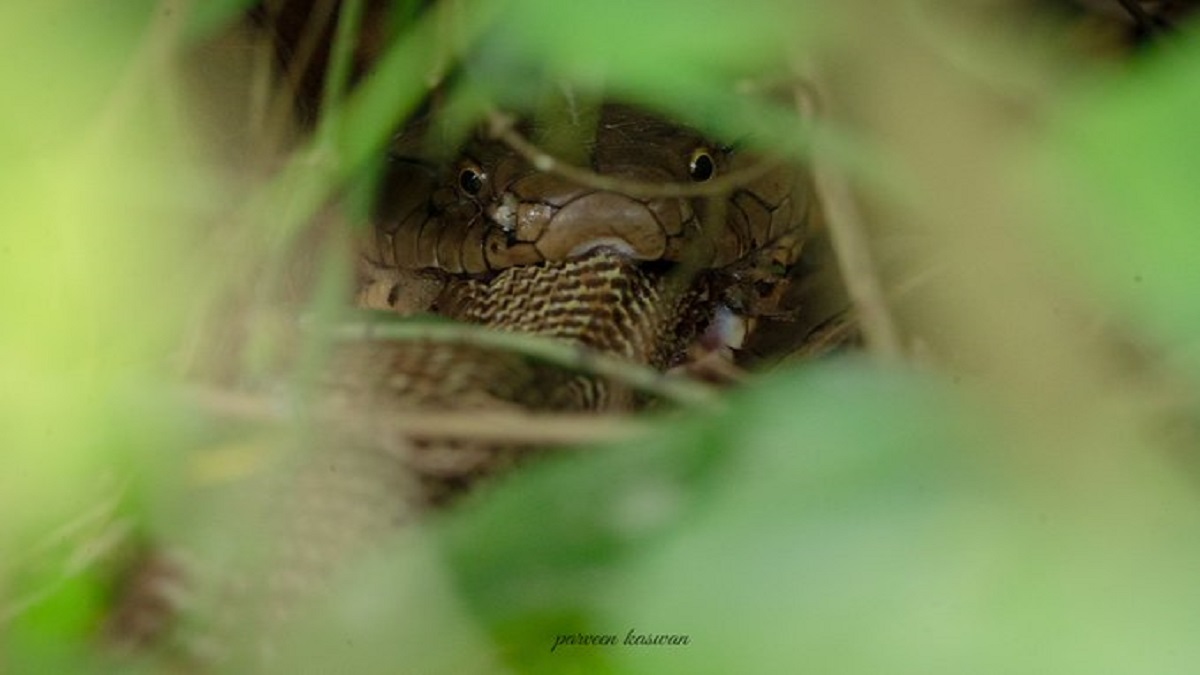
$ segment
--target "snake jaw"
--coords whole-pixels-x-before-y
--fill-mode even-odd
[[[611,247],[634,259],[659,260],[666,251],[667,236],[653,212],[641,201],[615,192],[595,191],[587,193],[559,208],[544,225],[535,245],[547,260],[567,259],[600,246]]]
[[[639,256],[631,245],[623,239],[618,237],[598,237],[582,243],[569,250],[567,254],[567,258],[583,257],[594,252],[607,251],[621,257],[635,259]]]

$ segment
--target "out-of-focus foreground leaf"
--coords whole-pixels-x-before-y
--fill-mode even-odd
[[[959,392],[912,375],[886,374],[845,362],[764,384],[742,394],[724,415],[689,418],[647,444],[601,452],[533,470],[447,524],[447,555],[471,602],[513,663],[541,672],[778,672],[779,667],[823,673],[1186,672],[1198,655],[1189,634],[1200,600],[1187,579],[1200,560],[1200,548],[1188,534],[1200,518],[1193,488],[1154,453],[1128,457],[1119,475],[1085,470],[1076,475],[1040,476],[1005,450],[1024,441]],[[687,646],[624,645],[630,630],[638,634],[687,634]],[[616,634],[614,646],[554,645],[558,635]]]
[[[190,221],[205,212],[198,196],[208,184],[191,151],[168,58],[173,19],[156,11],[157,2],[122,3],[7,3],[0,11],[6,105],[0,111],[0,316],[0,443],[5,459],[0,481],[0,635],[7,672],[79,672],[81,664],[71,665],[100,617],[113,550],[130,534],[137,457],[154,457],[165,438],[181,439],[157,409],[138,405],[167,367],[198,260],[181,254]]]
[[[1059,225],[1057,243],[1076,254],[1070,259],[1093,278],[1107,298],[1127,319],[1154,330],[1176,348],[1175,356],[1185,356],[1194,373],[1200,374],[1200,305],[1195,301],[1200,282],[1200,196],[1195,177],[1200,174],[1200,138],[1192,122],[1200,113],[1200,42],[1194,29],[1165,43],[1118,84],[1102,87],[1062,113],[1055,139],[1045,147],[1048,174],[1037,174]]]

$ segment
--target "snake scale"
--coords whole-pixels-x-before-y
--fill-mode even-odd
[[[426,312],[499,330],[541,335],[661,370],[683,363],[695,345],[721,346],[723,317],[770,315],[800,253],[815,206],[804,173],[786,164],[768,164],[695,131],[628,106],[600,106],[593,128],[567,121],[550,130],[574,139],[558,149],[579,159],[599,176],[633,186],[629,191],[583,183],[541,170],[494,135],[478,134],[452,154],[430,140],[437,135],[420,122],[398,137],[392,150],[372,231],[361,246],[360,305],[405,313]],[[208,583],[192,581],[201,608],[192,608],[216,643],[236,643],[234,636],[269,634],[282,610],[304,597],[371,542],[430,507],[450,502],[478,481],[524,459],[530,450],[469,441],[399,439],[392,445],[349,440],[336,432],[314,434],[310,447],[253,480],[237,518],[246,527],[221,534],[235,540],[233,559],[217,563]],[[367,340],[339,345],[319,384],[349,407],[376,410],[460,410],[592,411],[633,409],[643,402],[633,393],[601,379],[477,346]],[[108,631],[122,642],[146,643],[162,603],[138,597],[139,577],[134,573],[127,598],[114,612]],[[749,181],[696,196],[656,194],[655,186],[699,186],[754,166]],[[230,568],[269,570],[259,581],[231,593]],[[518,130],[545,137],[547,128],[522,122]],[[162,560],[154,557],[146,574],[161,573]]]
[[[370,286],[382,277],[387,307],[425,311],[491,328],[555,338],[662,370],[684,362],[689,347],[699,342],[720,346],[726,317],[771,313],[772,300],[802,248],[813,203],[803,172],[721,145],[694,130],[627,106],[609,104],[599,107],[592,127],[567,119],[520,126],[523,133],[557,138],[562,151],[584,159],[601,184],[588,184],[538,169],[494,133],[476,135],[449,161],[439,161],[428,125],[417,124],[394,144],[375,227],[363,248],[364,286],[359,299],[371,296]],[[633,408],[637,399],[608,383],[499,355],[466,354],[444,346],[360,345],[361,361],[384,359],[385,381],[368,388],[401,405],[417,403],[442,408],[511,404],[533,410],[616,410]],[[749,178],[695,197],[673,196],[661,186],[699,186],[740,171]],[[362,389],[361,367],[343,369],[359,381],[341,380],[341,386]]]

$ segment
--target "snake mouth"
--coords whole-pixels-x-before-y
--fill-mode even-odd
[[[568,256],[562,261],[542,260],[531,266],[550,267],[560,264],[567,264],[597,258],[606,258],[619,261],[621,266],[631,270],[636,269],[638,274],[651,278],[665,278],[680,268],[681,262],[664,257],[652,258],[641,257],[634,248],[622,239],[605,237],[592,240],[582,244],[571,250]]]
[[[638,256],[637,251],[624,239],[617,237],[600,237],[580,244],[569,250],[566,258],[579,258],[584,257],[593,252],[605,251],[617,256],[636,260]]]
[[[619,260],[623,266],[636,269],[651,276],[662,277],[679,266],[679,262],[664,256],[650,257],[620,236],[600,236],[590,238],[576,245],[558,257],[538,256],[531,260],[519,263],[477,272],[467,272],[450,275],[489,283],[507,270],[522,268],[549,268],[601,257]]]
[[[619,260],[625,268],[636,271],[636,273],[651,279],[664,280],[681,268],[681,262],[664,257],[650,259],[638,256],[633,247],[620,238],[603,238],[590,241],[573,249],[567,259],[569,261],[578,261],[601,257]],[[539,265],[554,264],[549,261],[542,261]]]

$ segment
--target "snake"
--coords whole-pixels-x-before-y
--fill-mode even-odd
[[[438,269],[453,274],[481,275],[514,267],[567,260],[606,246],[632,260],[682,262],[689,256],[706,267],[722,268],[767,245],[802,233],[807,220],[807,193],[797,190],[797,171],[786,166],[734,187],[720,200],[665,196],[641,197],[588,185],[534,167],[526,158],[501,141],[477,137],[463,149],[457,160],[438,167],[414,152],[416,137],[401,136],[391,155],[391,171],[384,184],[405,186],[384,202],[377,220],[375,253],[383,266],[404,269]],[[646,183],[704,183],[757,162],[755,157],[705,138],[697,131],[626,106],[602,106],[593,135],[582,142],[590,168],[601,175]],[[716,225],[706,233],[705,222]]]
[[[510,128],[483,130],[451,153],[440,147],[438,132],[420,120],[393,142],[371,230],[361,244],[360,304],[408,313],[425,312],[494,329],[552,338],[662,371],[681,365],[696,344],[719,349],[740,340],[739,325],[776,310],[775,302],[799,258],[816,207],[805,171],[715,140],[697,130],[632,106],[608,103],[590,115],[518,122]],[[629,410],[642,401],[608,382],[499,355],[441,345],[384,345],[358,344],[338,386],[384,396],[393,405],[453,409],[512,406],[529,410]],[[549,154],[531,156],[513,143],[510,132],[556,144],[556,151],[587,167],[585,178],[544,169]],[[488,473],[462,458],[499,454],[459,448],[431,464],[460,467],[432,482],[470,483],[461,477]]]
[[[797,266],[816,208],[806,172],[792,165],[770,161],[633,106],[605,103],[588,121],[519,122],[513,131],[540,140],[600,179],[582,179],[546,169],[544,157],[532,156],[486,129],[449,149],[433,126],[418,120],[397,136],[389,152],[371,227],[359,243],[358,305],[405,314],[423,313],[499,331],[540,336],[662,371],[684,364],[698,345],[727,349],[729,317],[771,316]],[[374,539],[428,510],[452,505],[482,480],[492,479],[539,454],[527,448],[484,442],[402,439],[399,445],[344,440],[336,432],[319,436],[340,438],[269,471],[248,489],[263,516],[238,518],[251,525],[243,535],[259,566],[280,570],[236,593],[228,592],[230,564],[219,563],[211,585],[192,581],[213,606],[194,611],[226,643],[275,625],[281,607],[292,605]],[[479,345],[366,339],[338,345],[318,384],[348,408],[382,411],[412,410],[627,411],[646,405],[643,398],[607,380]],[[126,597],[113,612],[107,631],[122,643],[147,643],[165,603],[150,592],[155,576],[185,576],[155,554],[130,575]],[[270,532],[269,553],[261,551],[263,530]],[[719,179],[746,176],[720,187]]]
[[[540,168],[551,156],[530,157],[496,134],[476,134],[448,160],[440,157],[426,124],[399,136],[392,149],[374,227],[361,248],[365,272],[360,299],[370,296],[372,285],[387,288],[381,305],[409,311],[429,311],[452,319],[573,342],[662,370],[681,363],[689,344],[722,326],[717,315],[747,318],[771,313],[779,289],[799,257],[816,205],[806,174],[792,165],[769,161],[732,145],[717,142],[694,129],[627,105],[605,104],[588,121],[526,122],[521,131],[528,135],[554,138],[598,180],[587,181]],[[747,179],[705,192],[704,186],[740,175]],[[605,407],[599,398],[577,403],[584,408]]]

